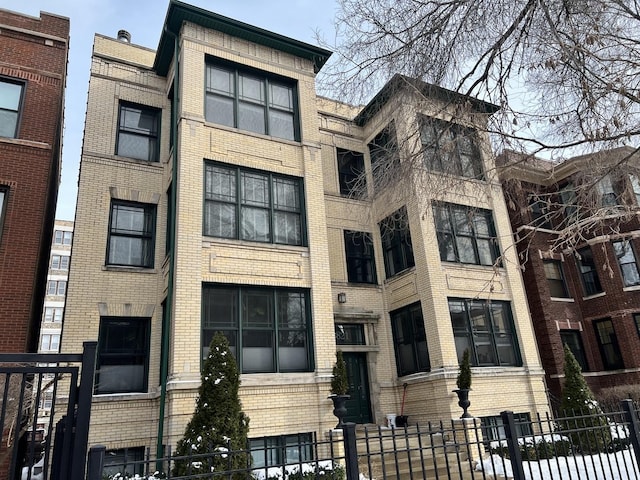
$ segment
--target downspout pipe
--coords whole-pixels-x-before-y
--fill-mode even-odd
[[[162,320],[161,357],[160,368],[160,384],[161,388],[160,395],[159,411],[156,452],[156,459],[164,458],[164,446],[163,442],[165,409],[168,377],[170,334],[173,300],[176,240],[177,189],[178,144],[179,140],[177,128],[180,96],[180,47],[178,36],[169,30],[165,24],[164,31],[174,38],[174,82],[173,87],[174,97],[172,103],[172,118],[171,127],[173,138],[171,194],[169,199],[171,216],[167,219],[169,223],[168,234],[173,236],[173,240],[169,244],[171,248],[169,254],[168,288]]]

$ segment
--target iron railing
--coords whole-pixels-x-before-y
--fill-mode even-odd
[[[503,426],[500,438],[484,439],[482,422],[477,418],[428,423],[400,428],[368,427],[347,423],[342,429],[328,432],[324,438],[315,437],[298,445],[298,451],[313,452],[312,458],[298,458],[292,462],[273,462],[268,466],[251,465],[251,454],[257,451],[212,447],[210,453],[187,456],[171,456],[161,459],[145,458],[118,464],[111,463],[105,471],[105,446],[91,447],[87,480],[139,478],[156,479],[260,479],[305,480],[315,478],[326,480],[429,480],[434,479],[483,480],[500,478],[562,480],[640,479],[640,423],[637,409],[630,400],[624,400],[619,412],[595,413],[591,411],[573,412],[565,417],[539,416],[527,420],[508,411],[500,413]],[[234,455],[242,455],[246,465],[241,467],[231,461]],[[235,469],[225,469],[221,457],[230,464],[235,464]],[[178,476],[177,464],[188,465]],[[262,458],[269,457],[266,446]],[[515,432],[531,432],[524,436]]]

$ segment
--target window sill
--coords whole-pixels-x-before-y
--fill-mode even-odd
[[[550,297],[551,302],[552,301],[557,302],[574,303],[575,302],[574,298],[564,297],[553,297],[554,296]]]
[[[624,286],[623,291],[626,292],[640,291],[640,285],[634,285],[632,286],[625,287]]]
[[[159,272],[154,268],[139,267],[129,266],[103,265],[101,270],[105,271],[124,272],[133,273],[154,274]]]
[[[107,393],[103,394],[99,393],[93,393],[92,402],[110,402],[115,401],[138,400],[151,400],[158,397],[158,393],[142,392],[124,392],[122,393]]]
[[[606,295],[606,292],[601,292],[587,296],[582,297],[583,302],[584,301],[602,297]]]
[[[416,267],[414,266],[407,269],[401,271],[397,273],[390,277],[386,278],[383,282],[385,284],[391,283],[401,278],[410,274],[415,273]]]
[[[116,155],[113,155],[112,158],[117,161],[133,163],[139,165],[143,165],[152,167],[157,168],[163,168],[162,162],[158,161],[154,161],[144,160],[128,157]]]
[[[308,246],[293,245],[274,243],[260,242],[244,240],[207,236],[203,235],[202,245],[204,248],[208,248],[213,244],[224,244],[249,248],[266,249],[273,250],[271,249],[289,250],[299,252],[301,251],[308,252],[309,248]]]

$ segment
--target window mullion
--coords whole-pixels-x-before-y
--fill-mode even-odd
[[[268,184],[269,192],[269,227],[270,231],[269,233],[270,243],[275,243],[275,207],[275,203],[274,198],[275,194],[274,189],[274,181],[273,174],[269,172],[269,180]]]
[[[239,372],[243,374],[243,331],[244,319],[242,307],[243,301],[243,294],[244,292],[242,288],[238,288],[237,303],[237,311],[236,328],[236,363],[237,363]]]
[[[267,135],[271,135],[271,131],[269,117],[269,105],[270,101],[269,88],[269,79],[265,78],[261,83],[264,90],[265,106],[264,111],[265,123],[266,129],[265,127],[265,132]]]
[[[273,334],[274,336],[273,349],[275,372],[280,372],[279,357],[279,309],[277,303],[277,290],[273,288],[272,292],[272,296],[273,300],[272,303],[274,311],[273,312],[273,319],[274,323]]]

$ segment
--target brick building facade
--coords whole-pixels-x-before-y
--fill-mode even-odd
[[[597,394],[613,387],[640,385],[640,277],[637,260],[640,247],[640,223],[637,216],[640,194],[637,172],[638,159],[633,148],[623,148],[572,158],[558,165],[538,158],[515,162],[501,173],[508,196],[517,207],[509,210],[524,268],[523,272],[529,305],[549,389],[556,400],[560,397],[563,379],[563,345],[567,344],[580,364],[589,386]]]
[[[0,352],[36,352],[38,345],[38,336],[43,304],[60,173],[64,94],[66,79],[69,32],[69,19],[42,12],[38,18],[4,10],[0,11],[0,98],[0,227]]]
[[[89,443],[103,443],[116,455],[140,455],[144,448],[176,444],[193,412],[202,361],[214,331],[223,331],[232,345],[242,373],[241,398],[250,422],[250,437],[256,446],[269,444],[285,453],[287,440],[330,429],[336,422],[327,396],[336,349],[344,351],[351,378],[350,421],[385,424],[387,414],[400,414],[404,382],[408,384],[405,412],[412,423],[460,416],[454,389],[460,356],[466,347],[473,351],[474,377],[473,414],[493,419],[505,408],[533,415],[547,410],[543,376],[515,256],[504,198],[495,175],[487,136],[477,133],[497,107],[424,84],[410,86],[405,77],[395,77],[364,110],[316,96],[315,75],[330,55],[328,51],[176,1],[171,1],[157,51],[100,35],[95,36],[75,223],[73,263],[70,273],[61,351],[76,352],[85,340],[98,339],[98,366]],[[398,162],[411,154],[411,143],[391,140],[410,137],[411,127],[424,122],[425,128],[451,128],[461,149],[459,166],[469,154],[473,179],[458,171],[456,186],[440,197],[418,195],[410,188],[384,189],[373,180],[372,169],[381,160],[379,147],[390,141],[398,146]],[[449,241],[461,232],[445,232],[453,216],[480,208],[466,250],[447,256]],[[350,195],[354,172],[363,172],[364,197]],[[468,117],[456,120],[447,109],[472,104]],[[481,318],[487,330],[476,335],[473,319]],[[495,397],[494,392],[508,384],[511,395]],[[427,103],[410,95],[417,86]],[[124,349],[114,339],[127,339]],[[500,255],[509,260],[494,265]]]

